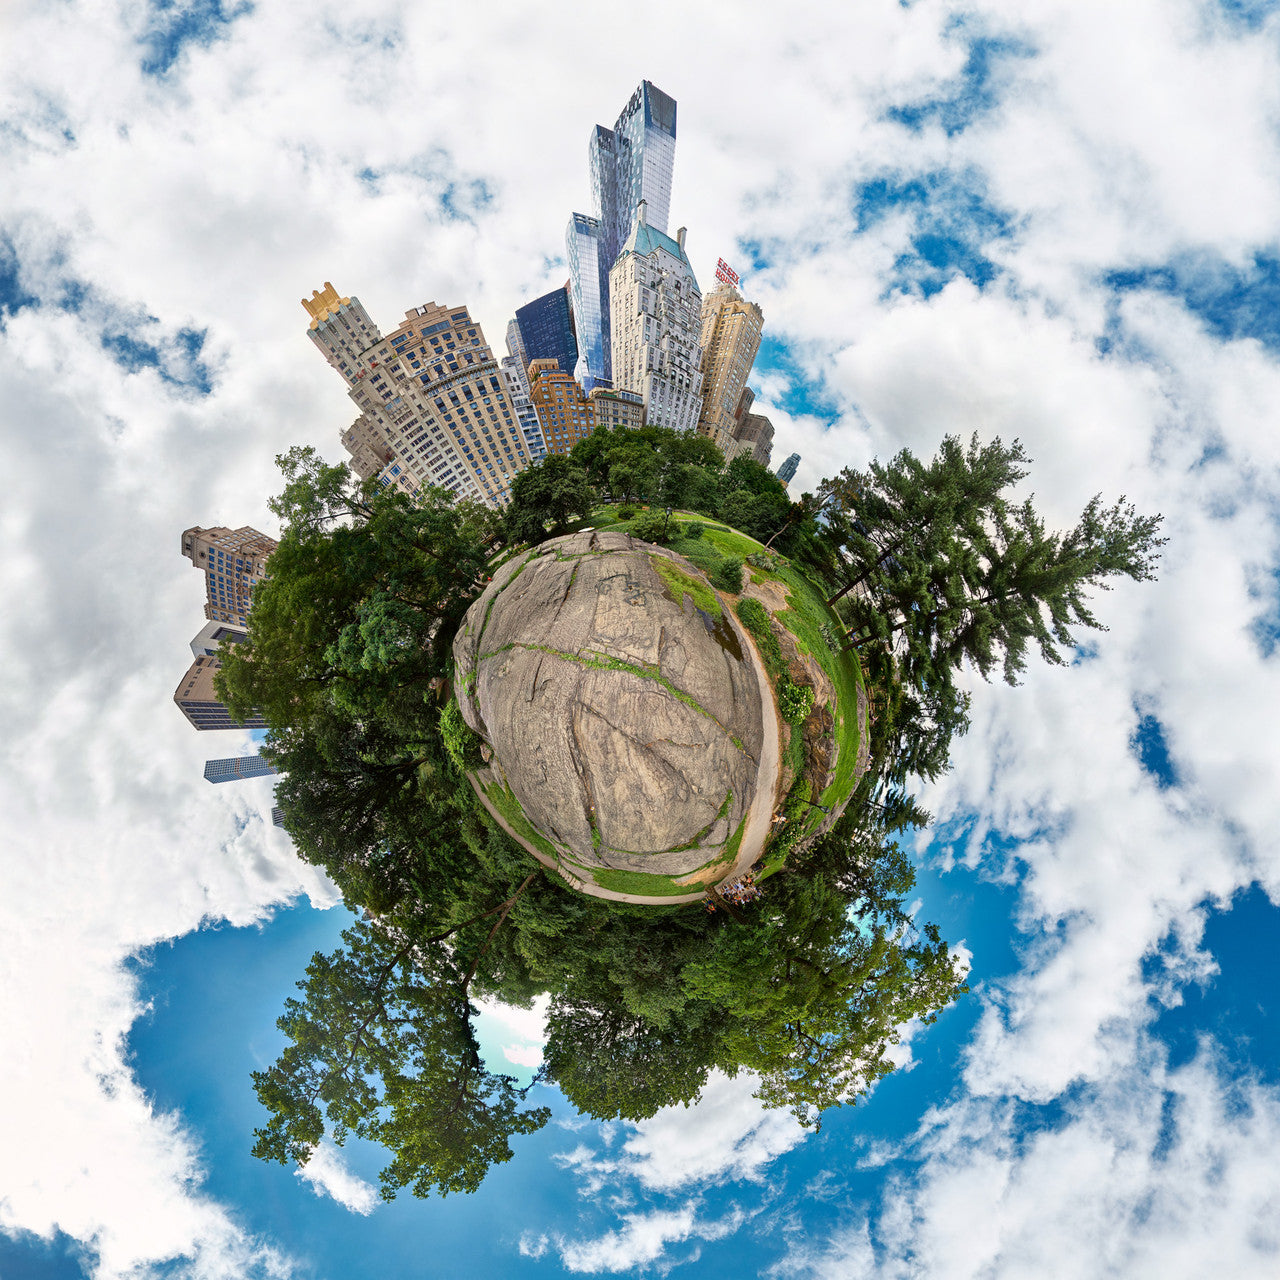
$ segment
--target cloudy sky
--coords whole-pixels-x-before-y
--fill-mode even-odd
[[[959,0],[602,4],[0,0],[0,421],[3,425],[0,814],[0,1280],[656,1274],[791,1277],[1273,1277],[1280,1268],[1280,1034],[1277,1030],[1280,709],[1280,13],[1266,0]],[[799,485],[906,445],[928,453],[945,432],[1021,438],[1036,463],[1026,489],[1060,526],[1098,490],[1165,513],[1169,540],[1159,583],[1121,586],[1098,603],[1107,622],[1067,668],[1032,667],[1020,689],[976,684],[973,728],[927,801],[939,819],[918,847],[920,912],[973,955],[973,993],[932,1027],[910,1033],[900,1071],[814,1137],[750,1099],[750,1082],[715,1080],[700,1105],[637,1125],[588,1123],[547,1089],[556,1118],[471,1198],[375,1203],[376,1150],[323,1148],[301,1176],[247,1155],[259,1111],[247,1078],[281,1047],[273,1022],[313,950],[333,946],[344,911],[267,821],[268,782],[212,788],[199,777],[203,758],[251,749],[246,734],[195,734],[170,702],[202,613],[202,584],[178,549],[189,524],[272,527],[273,456],[295,442],[341,457],[337,434],[354,416],[339,381],[308,343],[299,299],[330,280],[390,329],[411,305],[467,303],[495,341],[518,304],[564,281],[563,224],[587,204],[586,141],[645,77],[680,102],[672,226],[682,225],[703,284],[724,255],[765,310],[767,341],[754,381],[776,427],[775,460],[800,452]],[[486,1015],[489,1059],[527,1074],[538,1061],[537,1010]]]

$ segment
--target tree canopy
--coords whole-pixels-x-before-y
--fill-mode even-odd
[[[586,1115],[637,1120],[699,1097],[711,1070],[754,1073],[760,1098],[814,1126],[828,1108],[858,1101],[892,1068],[891,1050],[905,1022],[929,1021],[967,989],[956,959],[935,928],[912,918],[913,865],[901,842],[929,819],[908,791],[913,777],[937,778],[968,721],[969,699],[954,677],[964,663],[1015,680],[1032,648],[1060,662],[1077,626],[1098,627],[1089,594],[1119,575],[1143,581],[1154,573],[1160,519],[1094,498],[1071,531],[1050,534],[1030,503],[1010,497],[1028,467],[1021,445],[947,439],[929,463],[907,454],[838,475],[796,502],[766,469],[741,456],[727,464],[710,440],[650,428],[601,432],[517,475],[509,508],[500,515],[429,489],[413,501],[327,466],[309,449],[281,457],[286,488],[272,504],[285,529],[250,612],[248,641],[225,652],[217,689],[237,716],[258,707],[269,726],[264,752],[283,770],[277,796],[300,855],[329,872],[360,919],[331,956],[316,955],[279,1023],[290,1042],[276,1064],[253,1079],[269,1116],[254,1150],[265,1159],[304,1163],[321,1138],[359,1134],[388,1148],[382,1194],[469,1191],[548,1115],[526,1095],[554,1084]],[[773,866],[756,900],[739,908],[713,892],[717,910],[636,907],[580,895],[540,866],[489,816],[465,774],[478,757],[449,693],[451,637],[503,544],[535,543],[593,510],[598,488],[628,498],[664,503],[727,521],[820,574],[860,656],[873,709],[869,769],[835,825]],[[532,1086],[485,1067],[474,1036],[472,995],[526,1006],[541,993],[550,996],[544,1064]]]

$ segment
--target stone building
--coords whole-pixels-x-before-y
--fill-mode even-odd
[[[341,434],[358,474],[373,473],[382,485],[395,485],[411,495],[426,485],[440,486],[460,497],[500,507],[508,500],[511,477],[531,461],[525,439],[492,350],[465,307],[448,308],[432,302],[406,312],[403,324],[384,337],[356,298],[340,297],[329,282],[302,304],[312,317],[308,336],[348,385],[348,393],[361,412],[361,421]],[[391,454],[376,473],[371,470],[380,451]]]
[[[695,428],[701,408],[701,293],[685,250],[685,228],[679,228],[675,240],[648,224],[645,201],[637,206],[635,224],[610,275],[612,361],[614,387],[641,395],[647,423],[686,432]]]

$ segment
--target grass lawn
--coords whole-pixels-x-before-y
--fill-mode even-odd
[[[852,792],[855,782],[854,771],[859,745],[857,718],[858,691],[864,679],[855,653],[833,651],[821,632],[824,623],[838,636],[844,635],[844,629],[819,589],[791,566],[782,566],[780,575],[788,585],[788,608],[776,616],[795,636],[799,647],[816,659],[836,688],[836,736],[838,755],[834,779],[817,800],[830,808],[844,803]],[[816,826],[821,819],[820,811],[814,810],[809,825]]]
[[[701,892],[701,885],[677,885],[673,878],[662,874],[610,869],[592,868],[589,873],[599,887],[616,892],[648,896],[676,896]]]

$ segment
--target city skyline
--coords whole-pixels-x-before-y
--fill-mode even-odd
[[[48,6],[22,1],[5,9],[0,256],[0,413],[11,474],[0,563],[14,605],[0,618],[9,754],[2,782],[9,855],[0,862],[0,1010],[14,1047],[0,1058],[0,1275],[42,1280],[335,1280],[366,1275],[824,1277],[1271,1277],[1280,1093],[1272,938],[1279,927],[1276,535],[1280,343],[1274,322],[1280,150],[1273,124],[1280,13],[1267,2],[1025,7],[929,4],[735,10],[663,5],[623,16],[594,5],[443,16],[426,6]],[[1096,600],[1107,626],[1059,666],[1031,662],[1018,690],[970,676],[970,726],[923,800],[935,823],[903,849],[917,872],[918,913],[971,953],[972,993],[932,1024],[904,1028],[895,1072],[814,1134],[754,1100],[752,1080],[717,1078],[697,1105],[600,1125],[534,1079],[552,1010],[483,1007],[478,1052],[554,1113],[473,1196],[378,1201],[376,1156],[357,1140],[324,1143],[301,1176],[248,1154],[262,1116],[249,1079],[281,1050],[277,1020],[314,954],[333,952],[353,918],[269,819],[273,778],[203,785],[203,761],[259,749],[250,731],[203,737],[169,703],[209,596],[174,543],[191,522],[274,531],[275,457],[305,443],[333,462],[358,411],[303,337],[299,301],[330,279],[388,328],[422,302],[465,303],[497,355],[515,309],[563,284],[568,211],[591,213],[586,157],[593,123],[610,124],[644,76],[680,102],[668,234],[684,224],[695,278],[710,286],[717,257],[735,264],[766,320],[748,389],[775,429],[774,460],[800,455],[790,494],[904,448],[927,458],[945,433],[1023,443],[1047,526],[1064,529],[1098,490],[1165,513],[1170,540],[1158,581]]]

